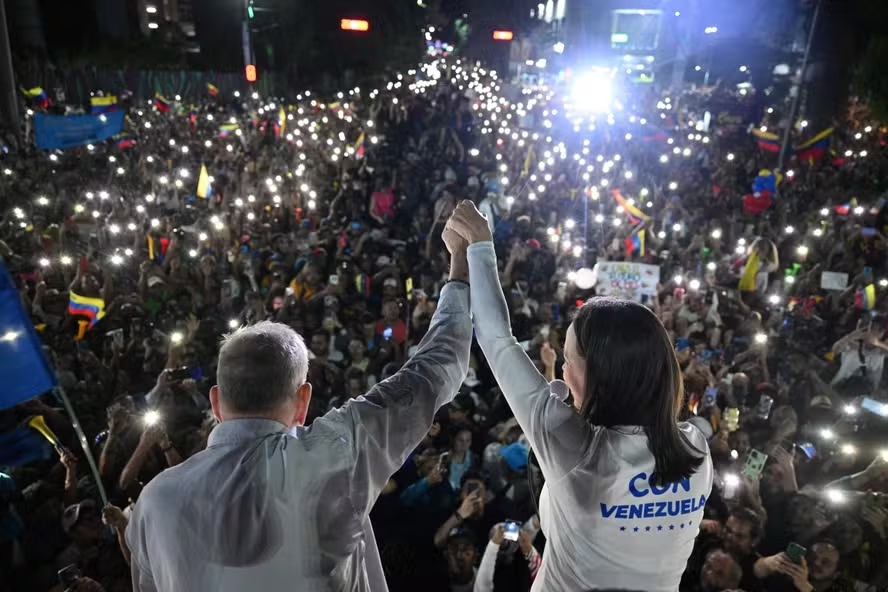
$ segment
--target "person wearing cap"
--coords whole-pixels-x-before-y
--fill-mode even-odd
[[[444,554],[447,562],[447,569],[451,592],[473,592],[477,570],[475,566],[478,552],[472,534],[465,530],[456,529],[448,535]]]
[[[532,591],[563,592],[604,588],[673,592],[679,586],[712,488],[713,468],[706,439],[695,426],[677,421],[683,398],[682,373],[669,335],[652,310],[633,302],[607,298],[593,299],[582,306],[565,334],[563,375],[568,390],[566,398],[558,397],[513,335],[488,222],[471,201],[459,204],[446,225],[467,240],[475,334],[495,377],[538,460],[545,480],[539,503],[540,522],[547,541],[540,571],[533,584]]]
[[[125,533],[131,553],[134,592],[168,592],[268,590],[326,591],[330,590],[383,591],[387,588],[368,513],[386,484],[428,432],[436,411],[453,397],[466,376],[472,332],[468,297],[466,243],[448,230],[442,237],[451,255],[451,281],[444,286],[432,323],[415,356],[391,377],[377,384],[364,396],[351,400],[304,427],[313,388],[307,381],[308,353],[302,338],[286,325],[264,322],[238,330],[227,338],[220,347],[216,385],[209,391],[213,413],[219,424],[211,431],[206,449],[155,477],[142,492]]]
[[[94,559],[102,539],[103,527],[99,511],[94,501],[88,499],[67,507],[62,516],[62,529],[71,542],[56,558],[56,568],[61,569],[72,564],[78,564],[82,568],[82,563]]]

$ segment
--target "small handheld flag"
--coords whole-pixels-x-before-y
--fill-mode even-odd
[[[89,321],[88,325],[90,329],[105,316],[105,301],[101,298],[93,298],[80,295],[70,290],[69,295],[69,300],[68,313],[74,316],[86,317]]]
[[[875,286],[872,284],[868,284],[864,289],[856,292],[855,297],[855,304],[856,308],[864,310],[873,310],[876,303],[876,297]]]
[[[168,113],[170,110],[170,106],[169,102],[165,97],[158,93],[156,93],[153,101],[155,108],[164,113]]]
[[[279,111],[276,129],[278,138],[284,136],[286,125],[286,113],[282,105]]]
[[[131,148],[136,145],[136,138],[132,134],[124,132],[125,133],[118,134],[114,136],[114,139],[118,148],[122,150],[126,149]]]
[[[223,138],[228,136],[233,133],[238,129],[238,125],[229,123],[230,124],[224,124],[219,127],[218,132],[218,136]]]
[[[611,193],[618,205],[623,208],[629,219],[632,224],[637,224],[643,221],[649,221],[650,217],[633,205],[629,204],[618,189],[614,189]]]
[[[365,154],[365,135],[362,131],[355,144],[356,158],[359,159],[363,158]]]
[[[807,162],[811,162],[816,161],[823,157],[829,149],[833,128],[827,128],[816,135],[812,138],[796,147],[796,156],[800,161]]]
[[[51,102],[44,90],[40,87],[34,87],[30,89],[22,89],[22,91],[26,96],[32,100],[37,108],[44,109],[48,108],[50,106]]]
[[[780,138],[775,134],[757,129],[752,132],[758,146],[763,150],[770,152],[780,152]]]
[[[217,97],[219,94],[219,90],[216,86],[211,83],[207,83],[207,91],[209,95],[213,97]]]
[[[201,198],[209,198],[212,194],[212,185],[205,165],[202,165],[199,177],[196,195]]]

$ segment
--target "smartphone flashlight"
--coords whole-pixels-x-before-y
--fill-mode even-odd
[[[146,426],[152,426],[156,424],[160,421],[161,417],[159,411],[151,410],[146,412],[143,416],[143,421]]]

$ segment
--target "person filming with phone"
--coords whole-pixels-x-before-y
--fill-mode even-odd
[[[471,201],[463,201],[456,209],[446,225],[467,241],[475,334],[503,393],[539,461],[545,481],[539,504],[540,524],[548,541],[533,591],[570,591],[606,588],[671,592],[677,589],[693,545],[712,486],[713,470],[706,439],[696,427],[677,421],[683,398],[682,374],[671,342],[663,325],[651,310],[634,302],[605,298],[592,299],[580,308],[565,337],[563,374],[570,400],[555,396],[565,385],[550,385],[513,336],[506,302],[500,282],[490,226]]]
[[[451,515],[437,530],[434,536],[434,543],[437,548],[444,548],[450,535],[456,530],[465,531],[473,540],[478,549],[482,550],[487,541],[490,528],[505,518],[499,510],[498,506],[493,500],[489,500],[488,490],[482,476],[478,473],[467,473],[463,478],[461,484],[458,504],[455,510]]]
[[[375,591],[387,589],[368,513],[388,481],[428,432],[436,411],[454,397],[467,374],[472,331],[469,313],[468,274],[465,241],[448,229],[442,237],[451,255],[450,281],[445,285],[429,330],[412,358],[397,373],[373,387],[366,395],[349,401],[304,427],[313,388],[307,381],[309,355],[303,339],[286,325],[262,321],[226,337],[219,352],[217,381],[210,391],[212,411],[219,423],[210,434],[207,449],[152,479],[139,498],[125,535],[131,552],[133,588],[137,592],[170,592],[268,590],[326,591],[331,590]]]

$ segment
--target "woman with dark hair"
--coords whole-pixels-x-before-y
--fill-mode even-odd
[[[584,305],[569,328],[564,345],[564,378],[571,398],[559,398],[511,334],[508,311],[499,279],[489,225],[471,202],[461,202],[447,225],[468,241],[472,309],[477,339],[507,400],[538,458],[546,482],[540,500],[540,520],[548,543],[533,591],[573,591],[594,588],[642,589],[651,592],[676,590],[692,549],[712,482],[712,465],[704,436],[694,427],[677,420],[683,397],[681,372],[668,334],[653,312],[638,303],[606,298],[594,299]]]

